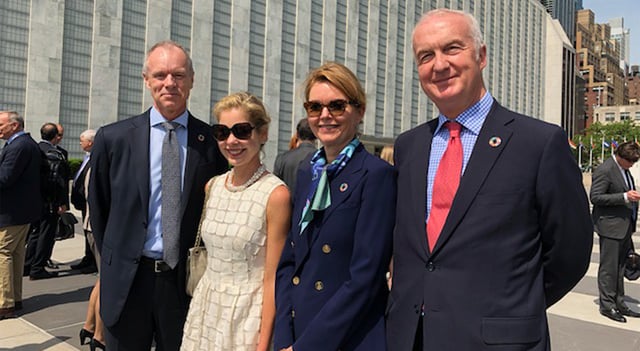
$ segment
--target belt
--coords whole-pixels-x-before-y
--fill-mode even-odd
[[[140,260],[140,264],[149,267],[153,268],[154,272],[157,273],[171,271],[172,269],[166,262],[162,260],[158,260],[144,256],[141,256]]]

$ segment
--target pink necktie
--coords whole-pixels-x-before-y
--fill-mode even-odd
[[[449,122],[444,125],[449,131],[449,138],[447,148],[440,162],[435,176],[432,194],[432,205],[427,224],[427,235],[430,252],[432,251],[444,225],[460,181],[462,167],[463,151],[462,145],[460,139],[460,134],[462,127],[458,122]]]

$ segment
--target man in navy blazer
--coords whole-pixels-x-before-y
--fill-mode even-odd
[[[192,63],[186,51],[177,43],[166,41],[155,45],[148,51],[142,75],[154,101],[153,107],[142,114],[100,128],[95,138],[91,158],[91,173],[88,197],[92,229],[101,257],[101,313],[106,329],[106,343],[109,350],[149,350],[154,339],[158,350],[179,350],[189,301],[185,291],[186,260],[188,249],[193,246],[204,200],[204,187],[207,180],[227,170],[227,164],[211,134],[208,125],[192,116],[186,106],[194,77]],[[179,145],[182,185],[179,208],[162,208],[162,147],[166,132],[163,123],[169,121],[179,124],[174,131]],[[163,251],[163,238],[162,211],[179,211],[179,261],[174,267],[166,261]]]
[[[472,16],[464,12],[448,10],[433,10],[424,15],[414,30],[413,47],[422,88],[439,109],[439,117],[402,134],[395,143],[395,162],[398,172],[397,218],[395,231],[393,283],[387,308],[387,338],[390,350],[550,350],[546,309],[565,295],[585,273],[589,263],[593,234],[587,199],[578,168],[568,148],[566,134],[558,127],[508,110],[498,104],[484,87],[481,70],[486,66],[486,50],[478,24]],[[461,177],[439,236],[432,243],[427,240],[428,221],[434,196],[441,196],[442,189],[433,186],[440,159],[447,148],[449,134],[444,124],[454,120],[463,126],[460,136],[463,150]]]
[[[22,277],[25,254],[25,241],[31,222],[36,222],[40,217],[42,204],[40,194],[40,171],[41,159],[39,147],[29,134],[24,132],[24,120],[17,112],[9,111],[0,111],[0,139],[7,141],[0,154],[0,320],[14,316],[14,311],[22,308]]]

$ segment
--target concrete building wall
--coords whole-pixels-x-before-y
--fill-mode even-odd
[[[478,18],[488,47],[488,65],[484,73],[487,87],[500,103],[516,111],[540,118],[546,118],[545,103],[547,14],[539,1],[483,0],[407,0],[348,0],[344,2],[333,0],[87,0],[93,7],[91,20],[84,30],[90,31],[88,48],[81,45],[75,49],[87,54],[89,62],[76,67],[63,67],[63,57],[74,58],[62,42],[73,43],[74,27],[65,21],[65,15],[71,16],[70,7],[81,5],[63,0],[32,0],[24,30],[28,33],[25,75],[7,82],[9,88],[24,89],[24,102],[12,95],[0,95],[0,108],[16,108],[26,117],[28,130],[36,132],[44,121],[57,120],[72,127],[66,134],[62,144],[75,158],[83,155],[76,140],[83,129],[97,127],[146,110],[153,102],[144,87],[141,75],[144,54],[155,42],[172,38],[178,40],[191,54],[197,75],[188,108],[199,117],[209,123],[213,104],[223,95],[238,90],[251,90],[263,99],[272,118],[265,163],[270,166],[277,153],[286,149],[295,124],[305,115],[302,106],[302,84],[309,69],[327,60],[342,61],[358,75],[367,92],[368,106],[361,130],[368,143],[388,143],[400,133],[437,116],[437,110],[426,98],[419,85],[411,48],[411,36],[414,24],[424,12],[439,6],[470,11]],[[79,89],[64,77],[77,77],[88,66],[89,72],[78,81],[88,87]],[[74,92],[74,96],[61,97],[63,88]],[[0,50],[0,61],[7,59],[7,54]]]

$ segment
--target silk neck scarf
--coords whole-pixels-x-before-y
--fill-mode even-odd
[[[312,171],[312,179],[300,222],[300,231],[299,235],[301,235],[312,220],[314,216],[314,211],[323,211],[331,205],[331,200],[329,182],[332,179],[345,167],[353,154],[356,148],[360,143],[359,139],[356,137],[341,151],[334,161],[327,165],[326,154],[323,147],[317,151],[311,159]]]

